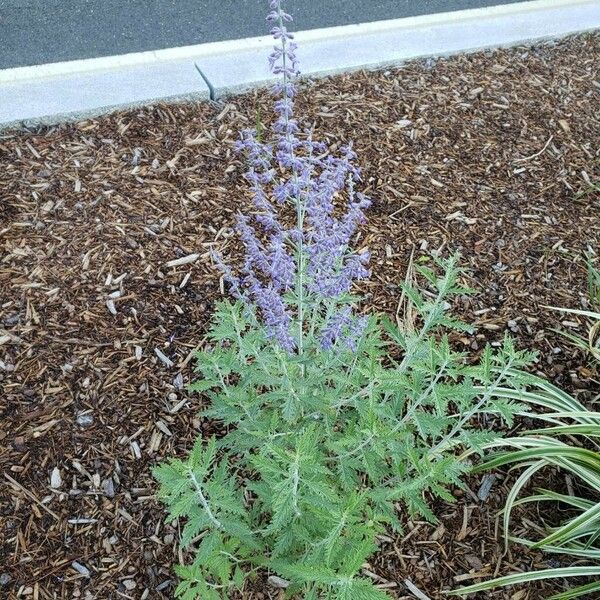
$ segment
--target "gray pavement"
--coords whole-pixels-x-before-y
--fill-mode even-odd
[[[268,32],[264,17],[267,7],[267,0],[0,0],[0,69],[142,51],[263,35]],[[294,29],[300,30],[373,21],[517,2],[521,0],[290,0],[287,4],[295,19]]]

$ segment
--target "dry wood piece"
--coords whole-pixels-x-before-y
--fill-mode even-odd
[[[231,233],[237,210],[251,210],[243,158],[233,152],[239,130],[273,118],[269,94],[264,90],[230,98],[225,107],[202,103],[158,104],[72,124],[0,133],[0,549],[0,595],[1,599],[173,598],[176,531],[157,502],[150,468],[165,457],[185,454],[197,435],[221,434],[221,426],[197,415],[205,399],[187,392],[184,385],[194,379],[194,352],[202,345],[214,303],[220,296],[220,276],[208,257],[213,249],[240,265],[242,249]],[[337,147],[353,140],[363,169],[362,190],[375,200],[355,245],[372,251],[372,276],[363,286],[364,310],[380,310],[395,318],[408,265],[425,255],[461,251],[466,283],[477,292],[456,302],[457,315],[476,326],[475,334],[452,335],[454,347],[473,356],[511,330],[519,346],[539,349],[538,372],[588,402],[598,393],[599,373],[584,369],[583,357],[554,332],[562,318],[543,305],[580,308],[587,294],[583,251],[600,247],[600,198],[592,183],[600,181],[599,34],[589,34],[554,43],[415,62],[382,71],[353,73],[304,83],[298,99],[297,112],[315,125],[315,136]],[[382,535],[378,553],[369,559],[368,576],[395,598],[439,598],[458,581],[546,567],[547,557],[524,547],[502,559],[503,541],[497,538],[495,519],[515,475],[503,478],[470,480],[454,505],[436,501],[434,508],[444,528],[403,518],[404,535]],[[266,576],[245,587],[244,600],[280,599],[281,590],[267,584]],[[562,590],[561,582],[546,581],[529,585],[519,600],[542,598]],[[515,523],[515,535],[534,535],[535,507],[523,506]],[[500,590],[492,597],[509,599],[523,590]],[[542,485],[565,486],[559,477]]]
[[[166,356],[160,349],[156,348],[155,348],[154,352],[163,364],[167,366],[169,368],[173,367],[174,365],[173,361]]]
[[[196,253],[172,260],[164,264],[167,267],[174,267],[189,264],[195,262],[199,258],[200,254]]]
[[[431,598],[425,594],[418,588],[408,579],[405,579],[404,582],[407,588],[415,598],[417,598],[420,600],[431,600]]]

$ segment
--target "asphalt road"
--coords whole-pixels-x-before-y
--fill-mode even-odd
[[[263,35],[268,31],[264,18],[267,8],[267,0],[0,0],[0,69],[5,68],[142,51]],[[295,30],[308,29],[372,21],[471,8],[513,3],[520,0],[291,0],[286,4],[295,17]]]

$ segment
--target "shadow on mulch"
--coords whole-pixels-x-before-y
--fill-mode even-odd
[[[242,165],[232,149],[240,128],[255,125],[257,112],[271,114],[268,93],[261,91],[230,99],[218,108],[207,104],[164,104],[51,128],[0,134],[0,404],[1,550],[0,595],[4,598],[172,598],[177,533],[155,501],[150,467],[167,456],[184,453],[206,424],[196,417],[202,400],[182,390],[192,377],[191,354],[202,341],[215,298],[221,295],[218,276],[209,259],[210,248],[240,259],[230,228],[236,211],[249,206]],[[600,35],[586,35],[548,44],[409,63],[397,69],[349,74],[304,84],[298,112],[315,124],[318,135],[335,145],[353,140],[364,170],[364,191],[374,199],[369,222],[362,228],[356,246],[372,250],[373,278],[362,286],[366,309],[395,313],[402,279],[411,253],[460,251],[477,295],[455,306],[461,317],[477,326],[476,334],[455,339],[456,345],[476,355],[486,341],[498,341],[508,329],[520,345],[540,350],[538,371],[587,402],[599,393],[598,375],[552,328],[577,327],[542,305],[583,306],[587,283],[582,257],[587,248],[600,248],[600,199],[589,184],[600,179],[599,75]],[[366,571],[396,598],[413,598],[403,582],[408,579],[431,599],[443,598],[442,592],[485,576],[546,567],[550,558],[515,546],[503,557],[503,543],[494,526],[510,483],[499,478],[485,502],[476,497],[480,479],[473,479],[455,505],[438,505],[439,526],[408,522],[404,537],[385,538]],[[485,598],[533,599],[563,588],[563,581],[483,594]],[[245,599],[280,597],[262,581],[250,586]],[[518,513],[516,532],[533,534],[528,523],[538,520],[536,513]],[[198,260],[169,268],[166,262],[196,253]]]

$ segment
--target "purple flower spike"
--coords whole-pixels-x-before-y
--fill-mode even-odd
[[[354,318],[352,314],[350,306],[345,306],[328,319],[322,332],[321,341],[321,349],[328,350],[332,349],[337,341],[351,350],[356,351],[359,339],[362,337],[367,324],[367,317]]]
[[[280,78],[273,88],[275,117],[271,127],[273,141],[265,143],[256,129],[243,130],[235,149],[243,154],[247,165],[246,177],[255,210],[253,216],[239,215],[236,229],[245,249],[245,260],[241,278],[236,278],[220,259],[216,260],[234,297],[245,302],[262,324],[268,337],[277,341],[289,353],[303,354],[309,323],[322,323],[322,328],[306,341],[313,349],[334,350],[343,347],[355,349],[366,324],[366,319],[355,317],[345,298],[354,282],[368,276],[368,251],[357,255],[351,248],[357,227],[365,221],[364,212],[371,202],[353,188],[360,179],[360,170],[354,163],[356,156],[351,144],[341,148],[338,157],[330,154],[326,143],[314,140],[312,129],[302,129],[294,115],[297,91],[295,83],[300,73],[296,45],[286,24],[293,20],[282,8],[283,0],[269,0],[271,10],[267,16],[276,45],[268,57],[270,70]],[[291,213],[297,218],[295,224],[288,226]]]

